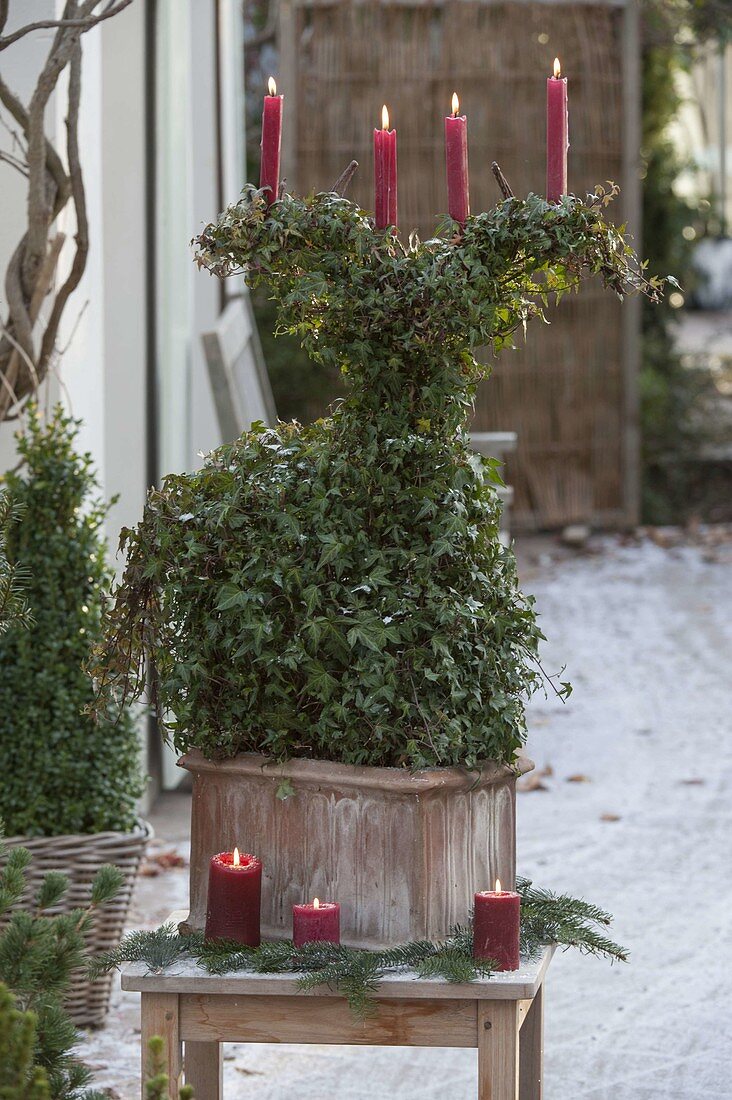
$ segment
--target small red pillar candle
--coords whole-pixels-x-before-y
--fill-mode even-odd
[[[276,94],[276,85],[274,78],[269,77],[269,94],[264,97],[262,120],[260,176],[260,189],[267,189],[265,195],[269,205],[277,199],[279,194],[280,161],[281,145],[283,96]]]
[[[459,99],[455,92],[452,99],[452,115],[445,118],[445,140],[448,204],[448,211],[451,217],[463,227],[469,214],[469,186],[467,136],[467,116],[459,116]]]
[[[297,904],[293,906],[293,940],[295,947],[301,947],[304,943],[319,941],[323,942],[340,943],[340,905],[336,903],[321,902],[316,897],[312,904]]]
[[[382,109],[382,129],[374,129],[374,176],[375,198],[375,222],[378,229],[397,225],[397,134],[395,129],[389,131],[389,114],[385,104]]]
[[[562,196],[567,193],[567,153],[569,145],[568,126],[568,99],[566,78],[562,78],[559,58],[554,59],[554,76],[547,78],[547,168],[546,193],[547,201],[553,203],[559,202]]]
[[[520,898],[517,893],[501,889],[500,880],[496,880],[496,890],[482,892],[475,894],[473,934],[473,953],[475,958],[495,958],[500,971],[511,971],[519,969],[520,961],[519,941],[520,937]]]
[[[205,938],[210,939],[227,939],[251,946],[258,946],[261,942],[260,921],[262,863],[256,856],[240,854],[236,847],[233,852],[224,852],[214,855],[210,860]]]

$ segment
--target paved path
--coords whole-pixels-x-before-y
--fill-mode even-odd
[[[557,670],[564,661],[575,690],[568,704],[542,699],[532,705],[530,750],[539,768],[552,767],[543,789],[519,795],[519,869],[540,884],[585,895],[616,913],[615,936],[632,949],[632,964],[621,967],[568,954],[556,958],[548,986],[546,1100],[721,1100],[732,1095],[732,1026],[724,980],[732,974],[732,798],[731,680],[732,646],[732,547],[662,549],[649,542],[627,548],[607,541],[601,553],[555,561],[538,557],[533,543],[522,556],[524,585],[536,594],[546,636],[545,665]],[[226,1064],[227,1100],[312,1100],[336,1093],[345,1100],[408,1100],[462,1100],[475,1094],[473,1052],[341,1048],[237,1047]],[[132,998],[118,1000],[114,1021],[84,1048],[104,1084],[125,1100],[136,1098],[136,1004]],[[181,903],[185,893],[184,874],[174,871],[144,883],[139,901],[148,922]],[[567,782],[574,774],[588,781]]]

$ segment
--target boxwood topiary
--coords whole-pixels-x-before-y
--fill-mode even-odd
[[[300,335],[310,356],[342,370],[351,391],[330,418],[309,426],[258,427],[209,455],[199,472],[166,478],[161,490],[151,492],[141,524],[121,537],[129,559],[94,669],[102,685],[125,693],[143,690],[146,658],[154,664],[159,710],[168,715],[176,748],[198,747],[211,759],[255,749],[281,759],[294,755],[386,766],[475,765],[486,757],[509,762],[525,736],[524,702],[542,680],[536,656],[540,635],[531,600],[518,590],[513,554],[499,542],[495,466],[471,454],[465,428],[475,383],[482,373],[470,350],[480,343],[504,348],[529,317],[541,314],[550,294],[561,296],[586,270],[620,293],[629,286],[657,293],[633,266],[633,255],[622,234],[600,216],[605,192],[585,202],[569,197],[553,206],[536,196],[506,200],[493,211],[471,218],[459,236],[403,245],[394,233],[376,231],[368,215],[336,194],[284,199],[267,208],[262,193],[251,189],[199,238],[199,261],[220,275],[244,268],[252,285],[266,284],[279,302],[283,327]]]
[[[134,824],[136,800],[141,792],[138,737],[132,715],[126,710],[109,714],[101,710],[97,720],[83,712],[93,698],[93,684],[83,667],[100,635],[103,593],[111,583],[102,526],[108,509],[96,496],[97,484],[89,455],[78,454],[74,446],[79,424],[57,410],[46,425],[31,408],[25,432],[18,437],[22,468],[5,477],[10,499],[18,507],[8,526],[6,550],[10,564],[24,567],[24,592],[33,618],[29,625],[13,624],[0,639],[0,756],[2,760],[0,811],[8,835],[54,835],[130,829]]]

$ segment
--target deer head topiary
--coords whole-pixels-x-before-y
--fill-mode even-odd
[[[129,557],[94,671],[103,683],[137,695],[144,685],[146,659],[154,665],[160,712],[170,714],[174,742],[181,751],[196,746],[213,759],[252,749],[281,759],[296,754],[373,765],[476,765],[484,758],[510,761],[525,737],[524,700],[542,681],[536,650],[541,637],[531,601],[518,590],[513,555],[498,540],[497,469],[471,453],[465,428],[476,382],[488,372],[472,355],[478,345],[501,351],[524,325],[587,275],[598,275],[613,292],[660,290],[645,280],[621,231],[604,221],[601,210],[615,191],[553,205],[536,196],[505,199],[493,210],[470,218],[460,235],[404,243],[391,231],[376,231],[368,214],[336,193],[281,199],[269,207],[262,192],[251,188],[198,238],[198,262],[219,276],[244,271],[250,286],[265,282],[278,302],[282,328],[298,334],[311,357],[341,367],[350,390],[329,419],[309,426],[258,427],[212,453],[198,473],[167,477],[161,490],[151,492],[141,525],[121,537]]]

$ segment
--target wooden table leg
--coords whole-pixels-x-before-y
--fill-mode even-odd
[[[163,1040],[163,1069],[168,1075],[170,1100],[179,1100],[179,1089],[182,1064],[182,1047],[179,1031],[179,998],[177,994],[154,993],[143,993],[141,1000],[141,1043],[142,1055],[141,1078],[141,1098],[145,1100],[146,1094],[145,1081],[149,1065],[148,1041],[155,1036],[160,1036]]]
[[[542,1100],[543,1092],[543,986],[541,986],[535,996],[520,1031],[520,1087],[519,1094],[520,1100]]]
[[[223,1100],[223,1064],[221,1044],[217,1042],[193,1042],[185,1040],[184,1056],[185,1084],[193,1086],[196,1100]]]
[[[518,1100],[519,1074],[519,1018],[518,1003],[514,1001],[478,1001],[478,1100]]]

